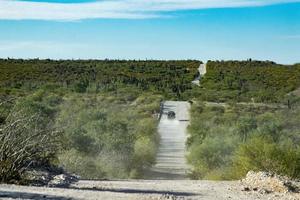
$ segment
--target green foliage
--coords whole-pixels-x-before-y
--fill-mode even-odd
[[[191,175],[191,178],[198,179],[198,178],[203,179],[211,179],[215,180],[222,179],[228,179],[228,175],[225,167],[231,164],[231,156],[236,144],[234,142],[236,141],[231,137],[223,136],[208,136],[200,143],[193,143],[189,149],[191,153],[189,154],[188,161],[195,167]]]
[[[6,119],[15,103],[15,98],[5,95],[4,96],[0,96],[0,125],[4,124],[5,120]]]
[[[234,160],[233,169],[232,171],[237,178],[243,177],[248,171],[253,170],[261,170],[274,172],[278,174],[286,175],[293,178],[300,178],[300,149],[299,145],[292,144],[294,143],[288,139],[284,139],[287,141],[281,142],[275,142],[272,138],[268,137],[263,137],[259,134],[252,137],[246,143],[241,145],[237,150]]]
[[[144,100],[146,95],[128,99],[127,95],[113,96],[108,94],[96,95],[73,95],[66,97],[65,101],[61,106],[61,112],[57,119],[57,125],[64,130],[66,140],[65,149],[59,156],[61,165],[71,172],[77,173],[86,178],[127,178],[131,176],[134,178],[142,177],[144,170],[154,164],[158,138],[156,130],[157,124],[157,120],[151,115],[158,112],[160,99],[162,97],[154,95]],[[78,159],[87,160],[83,163],[76,160]],[[95,169],[92,171],[88,170],[91,168]],[[150,105],[155,104],[156,106]]]
[[[86,178],[141,178],[145,170],[154,164],[158,140],[157,130],[157,118],[163,96],[172,96],[172,98],[179,98],[180,94],[190,86],[189,82],[197,72],[198,61],[98,61],[94,60],[84,61],[19,60],[0,60],[0,67],[1,71],[0,80],[1,89],[0,94],[3,99],[1,103],[1,124],[5,124],[8,113],[13,112],[12,107],[22,107],[13,101],[10,106],[8,99],[12,97],[17,99],[21,96],[27,96],[22,102],[23,112],[30,116],[38,112],[45,121],[38,124],[45,127],[48,122],[62,132],[50,162],[62,166],[67,170],[78,174]],[[34,126],[32,120],[29,126]]]
[[[158,137],[156,129],[158,123],[157,118],[159,112],[162,96],[141,90],[134,86],[125,86],[109,91],[98,93],[78,93],[63,89],[54,85],[47,84],[26,97],[21,99],[16,102],[10,102],[8,97],[4,97],[0,107],[9,114],[2,114],[4,120],[0,128],[8,126],[12,121],[12,117],[6,117],[11,115],[16,117],[20,110],[24,116],[28,116],[29,120],[16,124],[22,129],[8,129],[10,132],[1,132],[1,136],[5,137],[8,135],[15,139],[5,141],[10,141],[14,146],[22,148],[17,142],[25,138],[29,138],[33,148],[37,150],[42,149],[43,154],[35,155],[29,148],[25,161],[20,164],[18,169],[10,170],[12,165],[16,166],[14,162],[5,160],[6,152],[14,153],[12,151],[3,151],[1,165],[3,173],[8,175],[2,177],[2,181],[7,181],[19,177],[23,170],[24,165],[32,162],[36,165],[50,165],[55,164],[63,167],[70,172],[76,173],[85,178],[141,178],[146,170],[154,164],[158,141]],[[52,134],[52,127],[61,133],[57,137]],[[39,141],[43,137],[47,138],[47,145]],[[32,140],[31,134],[38,136]],[[15,137],[17,133],[21,137]],[[41,146],[34,142],[40,142]],[[51,145],[51,150],[47,151]]]
[[[244,177],[249,170],[262,170],[274,172],[296,178],[300,178],[300,134],[299,130],[300,110],[299,104],[294,104],[294,109],[282,108],[275,109],[262,107],[253,107],[250,105],[234,105],[223,107],[223,109],[213,106],[196,103],[193,104],[191,111],[191,123],[188,129],[190,136],[187,143],[189,152],[188,159],[189,163],[194,167],[190,177],[197,179],[238,179]]]
[[[240,118],[237,124],[237,131],[242,141],[245,142],[247,140],[248,136],[251,132],[253,130],[257,128],[257,122],[255,117],[248,116],[244,116]]]
[[[45,153],[36,155],[29,149],[29,155],[23,163],[34,162],[55,163],[86,178],[141,178],[144,171],[155,163],[155,156],[159,139],[156,128],[160,104],[163,99],[195,100],[191,110],[190,137],[186,143],[190,153],[187,160],[194,166],[192,178],[217,179],[230,179],[241,178],[249,169],[273,171],[293,177],[299,177],[300,112],[299,105],[299,91],[292,91],[300,87],[300,64],[289,66],[279,65],[272,62],[246,61],[208,62],[206,75],[202,78],[200,87],[190,84],[198,74],[199,61],[190,60],[182,61],[168,61],[82,60],[30,60],[0,59],[0,136],[14,136],[15,140],[11,140],[16,147],[22,147],[16,143],[26,137],[31,138],[36,132],[39,136],[32,140],[34,147]],[[283,102],[289,109],[279,109],[275,107],[235,104],[236,101],[249,102]],[[12,116],[18,117],[19,112],[28,120],[18,124],[21,129],[2,129],[13,122]],[[59,137],[51,137],[45,145],[36,144],[42,136],[48,136],[54,128],[60,132]],[[219,105],[206,105],[199,100],[230,103],[225,106]],[[0,168],[5,169],[13,162],[6,162],[1,151],[3,157]],[[6,177],[19,176],[17,172]],[[38,120],[32,120],[38,115]],[[0,144],[4,144],[1,139]]]
[[[180,98],[185,91],[191,89],[191,82],[197,75],[200,62],[195,60],[177,61],[159,61],[149,60],[145,61],[105,60],[62,60],[58,61],[48,60],[37,60],[39,59],[30,60],[0,59],[0,87],[16,90],[20,92],[25,89],[29,91],[34,90],[42,85],[49,84],[57,84],[61,87],[68,88],[76,92],[82,93],[88,91],[100,92],[105,91],[113,91],[121,85],[130,85],[135,86],[143,90],[159,92],[169,98]],[[9,92],[3,89],[1,92]]]
[[[49,165],[55,157],[60,145],[59,142],[60,132],[55,129],[53,119],[52,110],[43,104],[43,99],[41,93],[37,92],[34,96],[17,101],[15,106],[10,111],[4,122],[0,127],[0,182],[5,182],[20,181],[21,174],[23,173],[26,168],[32,165]]]
[[[281,65],[268,61],[264,62],[260,61],[209,61],[207,64],[207,72],[203,79],[201,79],[201,88],[194,88],[197,97],[203,100],[210,101],[240,101],[244,102],[248,101],[263,102],[279,102],[283,99],[284,95],[300,87],[300,69],[299,65]]]

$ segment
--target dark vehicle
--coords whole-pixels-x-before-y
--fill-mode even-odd
[[[168,119],[175,119],[176,115],[174,111],[169,111],[168,114]]]

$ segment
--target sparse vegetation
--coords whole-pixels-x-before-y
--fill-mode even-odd
[[[148,61],[98,60],[78,61],[27,60],[1,59],[0,64],[0,89],[1,103],[0,107],[1,143],[3,148],[9,144],[9,149],[2,149],[1,165],[2,169],[1,180],[18,179],[20,173],[28,166],[43,161],[50,165],[62,166],[70,172],[76,173],[85,178],[138,178],[143,176],[143,171],[154,164],[156,151],[159,138],[156,131],[160,102],[164,98],[179,98],[184,91],[191,88],[190,82],[197,74],[198,61]],[[20,164],[17,168],[11,169],[19,159],[8,155],[14,154],[16,150],[24,155]],[[17,145],[27,137],[30,148]],[[24,105],[21,110],[20,105]],[[23,118],[19,122],[18,118]]]
[[[17,94],[22,95],[26,91],[33,91],[46,84],[55,84],[60,87],[67,88],[72,91],[80,93],[89,92],[93,92],[100,93],[104,91],[112,91],[125,85],[131,85],[144,90],[158,92],[166,97],[175,99],[180,97],[185,91],[191,89],[191,80],[197,75],[200,62],[195,60],[179,61],[155,61],[149,60],[145,61],[105,60],[62,60],[58,61],[48,60],[40,60],[36,59],[30,60],[0,59],[0,87],[1,85],[0,94]]]
[[[299,103],[295,103],[293,109],[284,108],[271,108],[259,106],[243,105],[231,105],[226,107],[218,106],[206,106],[200,103],[195,103],[192,108],[192,119],[189,131],[191,135],[187,144],[190,152],[188,159],[193,166],[192,178],[201,179],[214,179],[218,180],[223,179],[238,179],[246,175],[249,170],[260,170],[273,172],[295,178],[300,178],[300,133],[299,131],[300,109]]]
[[[300,64],[290,65],[282,65],[269,61],[253,61],[249,60],[247,61],[209,61],[207,64],[207,73],[201,81],[201,88],[195,87],[193,91],[193,96],[204,101],[223,102],[231,101],[236,102],[282,102],[286,94],[300,87]]]
[[[60,163],[69,171],[80,174],[86,178],[135,178],[142,177],[143,171],[155,163],[155,157],[158,141],[158,137],[156,129],[158,121],[152,115],[159,112],[159,105],[161,97],[157,95],[151,95],[151,97],[141,96],[134,96],[132,100],[126,100],[126,93],[121,93],[116,96],[108,95],[73,95],[67,98],[61,106],[61,111],[57,123],[61,126],[64,131],[66,139],[65,143],[66,149],[59,156]]]
[[[1,59],[0,66],[0,181],[5,182],[19,179],[22,172],[30,165],[51,165],[60,166],[85,178],[141,178],[145,170],[154,164],[159,138],[156,131],[160,102],[165,99],[182,100],[195,100],[191,112],[190,137],[187,142],[189,153],[188,160],[193,167],[192,178],[199,179],[236,179],[242,177],[248,170],[266,170],[296,178],[300,178],[300,135],[299,130],[300,112],[298,95],[291,92],[300,86],[300,65],[287,66],[279,65],[272,62],[247,61],[209,62],[207,66],[207,73],[201,81],[201,88],[190,83],[198,74],[197,68],[201,62],[192,60],[184,61],[172,61],[76,60],[55,61],[49,60],[25,60]],[[239,104],[236,102],[254,102],[277,103],[271,106]],[[227,102],[226,106],[205,105],[202,101]]]
[[[15,182],[20,181],[21,174],[30,166],[35,165],[41,165],[48,166],[53,160],[60,147],[59,143],[59,139],[61,135],[60,131],[55,129],[54,124],[53,111],[51,108],[47,107],[37,100],[38,96],[33,96],[22,101],[17,101],[5,119],[5,123],[0,126],[0,182]]]

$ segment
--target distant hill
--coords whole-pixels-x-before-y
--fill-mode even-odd
[[[144,90],[150,90],[165,94],[167,97],[179,98],[184,91],[192,88],[190,83],[197,75],[200,61],[193,60],[171,61],[159,61],[149,60],[145,61],[105,60],[61,60],[57,61],[51,60],[42,60],[34,59],[30,60],[2,59],[0,62],[0,83],[2,92],[8,92],[12,89],[24,88],[31,89],[47,84],[57,84],[64,87],[72,88],[76,91],[81,92],[85,92],[87,88],[92,88],[97,92],[104,90],[111,90],[118,85],[123,84],[127,84],[136,86]]]
[[[112,91],[125,85],[136,87],[144,91],[152,91],[161,94],[167,99],[178,99],[183,100],[194,99],[223,102],[227,101],[258,102],[279,102],[289,93],[300,87],[300,64],[290,65],[283,65],[268,61],[208,61],[206,66],[207,72],[201,80],[201,86],[192,86],[191,81],[198,76],[198,67],[203,62],[195,60],[164,61],[150,60],[139,61],[135,60],[47,60],[32,59],[30,60],[16,59],[0,59],[0,94],[19,94],[34,90],[45,85],[54,84],[59,87],[63,87],[73,91],[82,93],[88,91],[96,92],[107,91]]]

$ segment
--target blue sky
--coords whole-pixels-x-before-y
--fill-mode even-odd
[[[187,59],[212,60],[245,59],[249,58],[263,60],[273,60],[279,63],[293,63],[300,62],[300,0],[283,1],[277,0],[141,0],[106,0],[102,1],[72,0],[28,0],[24,1],[10,0],[0,0],[0,57],[31,58],[76,59],[80,58],[87,59],[91,58],[96,59],[113,58],[124,59]]]

